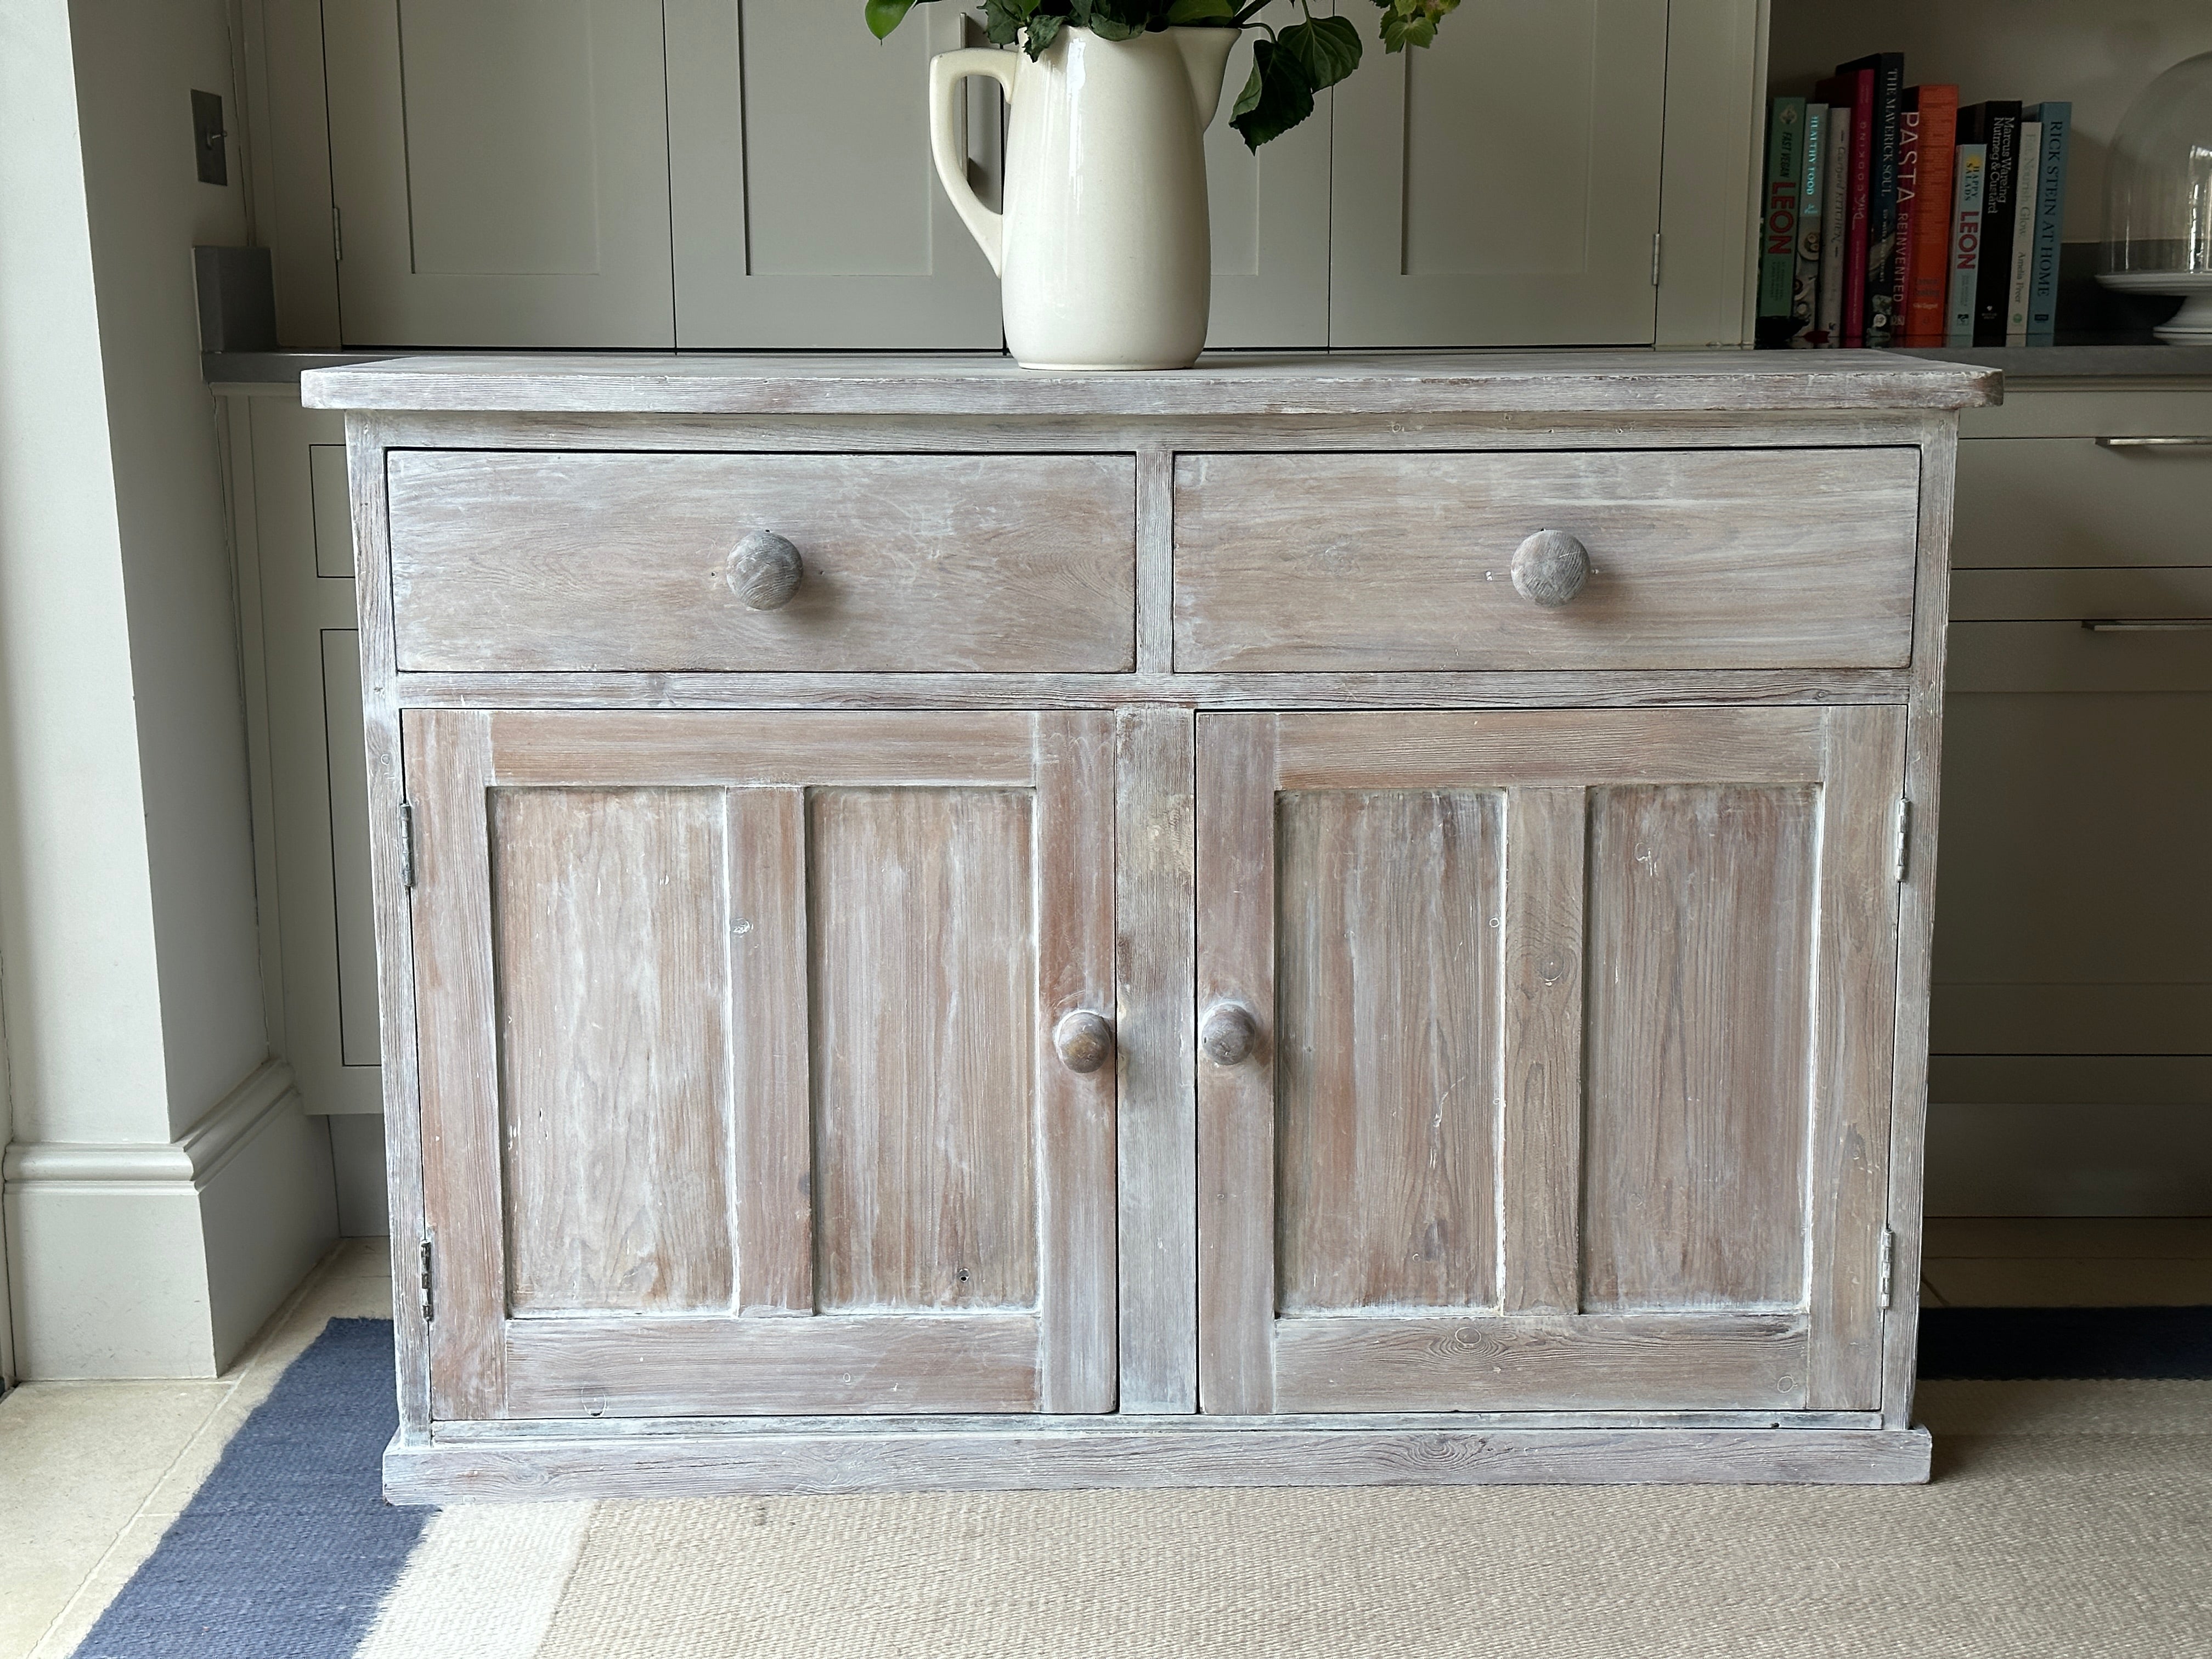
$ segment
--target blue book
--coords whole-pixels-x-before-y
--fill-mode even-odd
[[[2024,118],[2042,123],[2042,143],[2037,188],[2033,245],[2029,275],[2027,339],[2031,345],[2054,342],[2064,204],[2064,189],[2071,106],[2069,101],[2046,101],[2023,112]]]

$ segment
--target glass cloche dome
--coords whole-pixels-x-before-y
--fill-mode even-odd
[[[2212,343],[2212,52],[2184,61],[2160,76],[2136,99],[2122,122],[2112,145],[2107,177],[2106,239],[2102,283],[2122,291],[2185,296],[2182,312],[2154,331],[2171,343]]]

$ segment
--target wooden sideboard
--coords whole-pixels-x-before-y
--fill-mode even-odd
[[[992,357],[420,359],[308,374],[306,401],[348,410],[394,1239],[401,1424],[385,1469],[398,1499],[934,1486],[1925,1478],[1929,1441],[1911,1423],[1936,792],[1956,411],[1995,398],[1994,374],[1873,353],[1229,358],[1175,375],[1032,375]]]

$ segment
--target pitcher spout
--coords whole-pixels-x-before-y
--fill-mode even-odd
[[[1190,83],[1199,129],[1205,131],[1215,117],[1222,94],[1228,58],[1241,33],[1232,27],[1178,27],[1166,32],[1179,49]]]

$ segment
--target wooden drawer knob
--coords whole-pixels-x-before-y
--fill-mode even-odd
[[[1257,1043],[1258,1026],[1251,1012],[1235,1004],[1224,1003],[1215,1006],[1204,1019],[1200,1036],[1200,1047],[1209,1060],[1218,1066],[1237,1066],[1249,1057]]]
[[[1541,607],[1553,608],[1565,605],[1582,587],[1590,570],[1588,550],[1577,538],[1565,532],[1546,529],[1531,535],[1519,545],[1512,559],[1511,579],[1517,593]]]
[[[745,537],[730,556],[726,576],[731,589],[750,611],[778,610],[789,601],[804,575],[804,564],[797,547],[787,538],[770,531],[755,531]]]
[[[1078,1010],[1063,1016],[1052,1033],[1054,1048],[1069,1071],[1087,1075],[1101,1069],[1110,1060],[1115,1047],[1113,1026],[1103,1016],[1091,1011]]]

